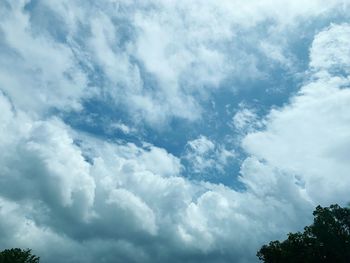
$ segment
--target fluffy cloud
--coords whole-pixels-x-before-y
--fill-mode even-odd
[[[322,14],[327,14],[334,9],[338,12],[347,9],[347,4],[343,1],[334,1],[326,4],[322,1],[316,0],[310,1],[306,4],[301,1],[250,1],[243,3],[228,1],[209,1],[204,5],[199,1],[145,1],[141,4],[133,1],[102,1],[98,3],[79,1],[72,3],[68,1],[6,1],[1,10],[1,25],[1,88],[11,95],[18,105],[32,111],[41,111],[53,107],[63,110],[81,109],[81,102],[96,94],[104,102],[113,100],[115,108],[124,110],[137,122],[145,122],[154,126],[161,126],[165,123],[169,123],[173,117],[190,120],[198,120],[203,112],[202,105],[217,88],[221,87],[221,83],[230,79],[254,79],[266,77],[266,71],[259,65],[260,55],[271,57],[273,61],[284,64],[289,68],[293,67],[293,56],[287,52],[289,44],[283,31],[293,31],[304,17],[316,17]],[[261,34],[257,34],[255,29],[262,24],[269,25]],[[258,40],[262,44],[253,46]]]
[[[186,146],[186,150],[183,159],[189,162],[190,166],[189,170],[194,173],[200,174],[205,177],[206,173],[212,176],[213,171],[217,170],[222,172],[227,163],[235,157],[234,150],[230,149],[229,151],[226,147],[210,140],[201,134],[198,138],[188,142]]]
[[[72,2],[58,1],[5,1],[0,10],[1,41],[0,96],[0,247],[31,247],[47,262],[231,262],[254,262],[257,248],[271,239],[282,238],[289,231],[300,230],[309,220],[312,207],[317,203],[347,202],[349,185],[349,78],[349,24],[332,25],[316,35],[310,50],[310,63],[305,82],[298,93],[284,107],[273,109],[263,121],[264,129],[255,132],[252,122],[259,121],[255,112],[243,109],[234,116],[234,125],[248,133],[243,139],[242,146],[248,156],[241,166],[239,179],[246,188],[237,191],[223,185],[190,179],[179,158],[160,147],[144,142],[136,144],[114,138],[108,141],[75,130],[57,116],[57,112],[79,109],[94,89],[98,100],[112,98],[115,104],[139,120],[154,124],[170,121],[173,116],[191,120],[198,119],[201,114],[200,106],[228,75],[259,76],[254,55],[239,46],[239,30],[251,30],[272,18],[276,24],[272,32],[295,26],[300,18],[325,14],[343,2],[338,0],[326,5],[323,1],[249,1],[242,3],[227,1],[210,1],[205,5],[198,1],[146,1],[141,4],[131,1]],[[184,158],[191,162],[193,171],[201,172],[209,168],[219,169],[234,156],[225,147],[203,136],[187,143],[187,151]],[[270,57],[280,63],[290,63],[282,48],[274,49],[272,44],[264,42],[262,52],[277,51]],[[54,22],[56,31],[48,25]],[[118,129],[125,129],[118,121]]]
[[[296,212],[274,198],[272,207],[268,198],[251,190],[240,193],[226,187],[207,183],[195,183],[179,176],[181,172],[180,160],[163,150],[146,144],[142,148],[133,144],[115,143],[108,143],[73,131],[57,119],[35,121],[19,110],[14,108],[6,97],[1,96],[3,114],[1,134],[9,140],[0,142],[1,151],[7,153],[1,157],[1,211],[2,215],[0,223],[3,234],[0,243],[2,247],[11,246],[28,246],[51,262],[59,262],[63,256],[67,262],[81,261],[92,262],[101,255],[105,254],[105,262],[116,261],[147,262],[160,261],[177,262],[180,258],[186,261],[202,261],[212,262],[219,256],[224,263],[234,257],[240,257],[242,262],[254,259],[254,251],[264,238],[277,235],[280,229],[285,229],[297,224]],[[277,207],[286,213],[292,215],[289,225],[281,214],[269,225],[263,223],[268,211],[257,210],[261,204],[271,212]],[[248,250],[242,253],[241,247],[246,246]],[[13,131],[18,135],[10,140]],[[290,207],[295,204],[295,199],[291,199]],[[295,193],[296,200],[303,199]],[[41,241],[33,243],[33,239],[46,241]],[[296,211],[301,209],[295,205]]]
[[[348,75],[343,75],[349,64],[349,25],[334,25],[316,35],[311,50],[310,66],[312,70],[312,81],[303,86],[297,96],[292,99],[291,103],[280,109],[271,111],[267,119],[266,130],[250,134],[243,141],[244,148],[251,154],[275,167],[294,175],[310,199],[317,203],[327,204],[335,201],[344,203],[348,201],[347,189],[350,182],[348,176],[349,165],[346,160],[350,153],[345,149],[349,148],[349,105],[350,96]]]
[[[336,75],[343,72],[349,75],[350,57],[350,49],[348,48],[350,33],[350,28],[347,23],[340,25],[333,25],[327,30],[323,31],[316,35],[311,48],[310,53],[310,66],[312,70],[316,72],[321,71],[326,71],[333,75]]]
[[[51,119],[47,121],[32,121],[27,115],[20,111],[14,112],[8,100],[3,96],[1,96],[1,103],[7,107],[3,107],[3,114],[5,121],[1,131],[2,135],[7,140],[1,142],[1,150],[5,152],[1,159],[1,184],[4,189],[3,194],[11,199],[18,200],[45,198],[52,206],[56,206],[64,208],[72,208],[78,217],[85,218],[89,217],[89,208],[93,204],[94,198],[94,181],[89,175],[89,164],[85,162],[80,150],[73,143],[72,139],[69,135],[67,129],[63,123],[56,119]],[[9,185],[14,187],[5,187]],[[10,136],[13,134],[17,136]]]
[[[1,57],[0,62],[0,74],[1,90],[7,93],[18,107],[36,114],[43,114],[52,107],[67,111],[81,108],[81,98],[87,95],[86,87],[87,83],[86,77],[74,57],[74,54],[70,48],[64,44],[56,41],[52,37],[40,34],[35,29],[32,25],[31,15],[24,11],[25,1],[5,1],[5,4],[0,7],[1,16],[0,25],[0,35],[1,33],[0,48]]]

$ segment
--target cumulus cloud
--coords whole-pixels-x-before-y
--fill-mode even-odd
[[[349,142],[349,107],[349,82],[348,75],[343,76],[343,71],[334,70],[338,65],[340,69],[346,70],[350,60],[346,59],[349,51],[349,40],[348,36],[349,25],[334,25],[316,35],[310,53],[310,66],[313,71],[312,80],[301,88],[299,94],[291,100],[291,103],[280,109],[272,110],[267,119],[266,130],[249,134],[243,141],[244,148],[251,154],[275,167],[294,175],[300,182],[309,198],[315,202],[325,204],[337,201],[343,203],[347,202],[348,174],[347,150]],[[338,49],[342,52],[332,52]]]
[[[190,166],[189,171],[205,176],[205,174],[212,174],[215,169],[222,172],[227,163],[235,157],[235,153],[233,149],[226,149],[226,147],[210,140],[206,136],[200,135],[197,139],[187,142],[186,149],[183,159],[189,162]]]
[[[348,201],[349,177],[349,76],[349,24],[332,25],[317,34],[310,49],[309,69],[299,93],[282,107],[271,110],[263,121],[264,127],[257,131],[252,123],[260,122],[255,111],[243,108],[232,118],[235,128],[244,130],[242,146],[248,156],[241,166],[239,179],[245,187],[241,191],[188,176],[182,161],[187,159],[193,172],[201,173],[208,169],[219,170],[235,157],[235,152],[202,135],[188,142],[186,154],[180,158],[162,148],[143,141],[138,144],[120,140],[104,140],[74,129],[62,120],[57,112],[78,110],[91,95],[90,88],[99,100],[112,98],[115,104],[140,121],[160,125],[175,116],[193,121],[201,117],[201,105],[228,75],[259,76],[255,57],[234,41],[241,30],[248,30],[271,19],[276,23],[277,30],[295,26],[301,17],[311,17],[326,13],[344,2],[336,0],[326,4],[322,1],[252,1],[241,3],[234,1],[210,1],[204,5],[199,1],[146,1],[141,4],[131,1],[76,2],[58,1],[5,1],[1,8],[0,29],[0,83],[0,248],[19,246],[32,248],[47,262],[199,262],[254,262],[257,248],[269,240],[284,237],[287,232],[301,229],[308,221],[314,204],[344,203]],[[281,47],[271,57],[280,63],[290,63]],[[60,22],[55,32],[48,30],[55,19]],[[115,128],[128,132],[127,126],[118,121]],[[261,45],[267,53],[273,48],[267,43]],[[38,19],[38,14],[47,14],[42,20]]]
[[[343,72],[347,74],[349,73],[350,59],[350,50],[348,47],[350,35],[350,28],[347,23],[340,25],[331,25],[328,30],[325,30],[316,35],[311,48],[310,53],[310,65],[311,69],[315,72],[322,71],[326,71],[332,74],[336,75]]]
[[[94,199],[94,181],[89,175],[89,164],[85,162],[80,150],[74,145],[72,139],[69,135],[67,129],[63,123],[56,119],[52,119],[45,121],[33,121],[21,111],[15,112],[10,108],[10,104],[6,98],[2,95],[1,99],[3,105],[7,105],[3,110],[3,114],[8,120],[1,130],[3,137],[8,140],[1,142],[1,150],[6,152],[1,159],[1,184],[4,189],[3,194],[11,199],[20,200],[24,200],[28,198],[45,198],[51,205],[65,208],[74,207],[75,213],[79,214],[78,217],[85,218],[89,216],[89,208],[92,204]],[[10,135],[15,133],[15,137]],[[5,187],[9,185],[14,187]]]
[[[0,226],[4,234],[0,246],[30,246],[46,260],[57,262],[56,255],[62,255],[67,262],[81,261],[92,262],[105,253],[106,262],[127,260],[133,262],[169,261],[177,262],[179,258],[188,261],[202,261],[213,262],[218,256],[224,262],[238,256],[244,262],[255,257],[253,251],[265,236],[272,236],[278,233],[277,229],[286,228],[285,219],[276,220],[270,227],[264,223],[265,213],[257,210],[260,204],[269,205],[269,200],[262,194],[258,197],[255,192],[241,193],[226,187],[208,183],[193,182],[180,176],[181,172],[180,160],[163,150],[146,144],[142,147],[131,144],[105,142],[73,131],[57,119],[35,121],[19,110],[12,107],[8,99],[2,95],[1,99],[4,111],[1,134],[7,137],[16,129],[18,135],[9,143],[1,142],[1,151],[7,154],[1,158],[1,213],[8,216],[2,218]],[[284,213],[294,214],[293,210],[283,208]],[[276,200],[274,206],[282,208],[283,204]],[[240,248],[246,246],[248,250],[244,254]],[[33,243],[33,238],[46,241]],[[290,218],[296,225],[297,218]],[[6,238],[11,232],[12,238]],[[272,232],[267,234],[269,228]]]

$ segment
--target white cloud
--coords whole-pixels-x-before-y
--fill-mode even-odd
[[[73,262],[82,252],[85,262],[91,262],[104,252],[113,253],[105,261],[120,260],[152,262],[152,251],[157,254],[160,262],[170,260],[169,255],[176,255],[174,262],[180,257],[186,258],[191,254],[200,259],[204,253],[215,256],[216,251],[223,250],[227,258],[240,254],[244,263],[245,256],[239,252],[237,234],[244,244],[253,243],[250,250],[255,250],[264,235],[243,237],[241,233],[243,221],[247,232],[255,229],[256,221],[263,221],[259,214],[253,211],[258,207],[242,208],[249,205],[247,197],[258,202],[253,193],[237,193],[231,189],[210,184],[194,183],[179,176],[181,167],[179,160],[162,149],[147,145],[141,148],[131,144],[107,143],[72,131],[56,118],[43,121],[34,121],[18,110],[13,109],[7,99],[2,95],[4,118],[1,134],[10,139],[8,133],[27,127],[12,140],[10,144],[1,143],[1,151],[8,153],[1,160],[1,185],[10,187],[1,187],[2,211],[11,221],[1,220],[0,229],[11,231],[12,239],[0,239],[1,246],[11,246],[17,244],[30,247],[42,255],[43,259],[55,262],[57,255],[67,258],[67,262]],[[212,149],[213,144],[207,141],[206,146],[196,144],[200,152]],[[227,245],[232,242],[238,246],[232,251]],[[251,213],[255,214],[253,221],[245,222],[244,218],[249,219]],[[45,242],[32,243],[33,239],[45,239]],[[20,115],[27,123],[19,121]],[[242,201],[247,199],[247,203],[243,205]],[[22,222],[29,226],[25,228]],[[55,252],[49,253],[55,247]],[[267,229],[265,225],[260,229]]]
[[[127,216],[132,220],[135,220],[134,226],[140,226],[140,228],[145,230],[154,236],[157,232],[157,228],[155,220],[155,216],[153,212],[141,199],[125,189],[115,189],[110,192],[109,197],[106,202],[109,204],[116,204],[117,207],[131,213]],[[116,209],[116,213],[120,212]],[[113,205],[111,208],[113,209]]]
[[[128,134],[135,133],[136,131],[136,129],[125,124],[119,121],[120,122],[111,123],[107,128],[107,132],[111,133],[112,132],[116,130],[123,132],[124,134]]]
[[[197,139],[187,142],[186,150],[182,158],[191,164],[188,172],[192,173],[192,172],[204,175],[209,173],[212,177],[212,174],[215,169],[222,172],[227,163],[235,157],[235,153],[233,149],[226,149],[226,147],[210,140],[206,136],[200,135]]]
[[[322,71],[322,70],[334,72],[335,71],[344,71],[349,75],[350,59],[350,49],[348,48],[350,36],[350,28],[348,24],[343,24],[341,25],[331,25],[328,29],[323,31],[316,35],[311,48],[310,53],[310,66],[313,71]]]
[[[255,109],[250,109],[250,108],[243,105],[241,105],[240,109],[236,112],[232,119],[232,123],[235,129],[239,132],[244,133],[251,132],[255,129],[262,127],[263,123],[258,119],[258,116]]]
[[[36,112],[52,107],[62,110],[80,109],[81,101],[93,93],[103,99],[109,96],[113,99],[116,108],[124,108],[136,122],[145,122],[155,127],[160,127],[175,117],[192,121],[200,118],[203,112],[201,106],[224,80],[235,78],[244,79],[266,78],[266,72],[258,66],[260,57],[256,54],[261,52],[289,68],[293,68],[293,56],[287,52],[289,45],[285,31],[292,31],[305,18],[309,19],[345,10],[348,5],[345,1],[337,0],[330,3],[318,0],[313,0],[306,3],[299,1],[247,1],[243,3],[235,1],[207,1],[205,5],[200,1],[144,1],[140,4],[133,1],[107,1],[94,4],[84,1],[73,2],[64,0],[43,2],[11,1],[2,8],[1,29],[4,41],[6,56],[2,56],[1,71],[2,89],[12,96],[17,105]],[[256,33],[256,26],[269,21],[273,23],[263,32]],[[258,42],[261,38],[265,39],[258,48],[248,44]],[[24,91],[27,96],[20,96]]]
[[[215,161],[212,156],[214,152],[215,148],[215,146],[213,142],[208,139],[204,136],[200,136],[199,138],[194,140],[187,143],[187,151],[184,158],[190,162],[194,172],[198,173],[203,172],[207,169],[211,168],[212,167],[216,165]]]
[[[2,127],[1,134],[7,140],[1,141],[0,150],[6,152],[0,160],[1,166],[1,185],[17,185],[18,189],[10,187],[3,192],[8,198],[19,200],[45,198],[51,205],[74,210],[77,216],[87,220],[90,215],[90,209],[94,200],[94,190],[95,186],[94,181],[89,174],[89,164],[85,162],[78,147],[74,146],[73,141],[69,134],[65,125],[57,119],[51,119],[47,121],[33,121],[20,111],[15,112],[9,107],[4,109],[2,116],[10,116],[10,120]],[[9,106],[8,100],[1,95],[1,101]]]
[[[291,103],[280,109],[272,110],[267,119],[266,130],[250,134],[243,140],[243,146],[249,153],[266,162],[273,167],[277,167],[283,171],[297,176],[303,185],[308,196],[315,203],[328,204],[334,202],[344,203],[348,201],[347,190],[350,182],[348,175],[349,166],[347,161],[349,141],[349,117],[350,111],[348,106],[350,101],[349,81],[348,76],[337,75],[333,72],[334,66],[338,65],[345,70],[349,60],[344,60],[349,52],[350,40],[347,36],[349,31],[349,25],[341,25],[339,26],[332,26],[316,35],[311,51],[310,67],[314,70],[313,80],[302,87],[298,95],[292,99]],[[335,52],[331,50],[339,50],[342,52]]]
[[[206,137],[202,135],[199,138],[192,141],[188,142],[189,147],[194,150],[194,151],[200,155],[208,153],[209,151],[213,151],[215,147],[214,143],[211,141]]]
[[[85,75],[78,65],[70,48],[63,44],[57,42],[48,36],[37,34],[32,28],[29,14],[23,11],[26,1],[11,1],[8,7],[5,6],[1,7],[1,11],[6,14],[0,19],[0,31],[2,38],[0,50],[1,54],[0,65],[0,74],[1,90],[6,92],[11,98],[17,106],[35,114],[42,114],[47,110],[53,107],[63,110],[79,109],[81,106],[80,102],[81,98],[88,95],[86,90],[87,82]]]
[[[229,74],[243,75],[256,73],[255,58],[235,46],[230,48],[241,29],[248,29],[271,18],[280,26],[292,26],[298,19],[327,13],[343,1],[328,3],[321,1],[267,1],[232,1],[210,1],[205,5],[199,1],[154,1],[142,3],[139,9],[133,1],[95,3],[80,2],[80,7],[68,1],[35,2],[49,7],[66,19],[70,46],[48,34],[41,34],[33,29],[36,22],[30,19],[30,11],[22,10],[27,1],[6,2],[0,13],[8,15],[1,17],[1,51],[0,74],[1,85],[0,102],[0,247],[15,246],[31,247],[49,262],[97,262],[179,262],[188,261],[207,262],[254,261],[256,249],[263,243],[275,238],[282,238],[289,231],[299,230],[308,222],[312,206],[318,203],[347,202],[349,185],[349,104],[350,100],[348,72],[349,25],[334,25],[316,35],[311,50],[309,81],[285,107],[271,111],[264,122],[266,129],[248,134],[243,141],[243,147],[250,156],[243,162],[240,178],[247,190],[236,191],[227,187],[181,177],[183,172],[179,158],[158,147],[148,144],[138,146],[132,143],[103,141],[73,130],[50,112],[54,108],[61,110],[78,109],[85,95],[88,78],[78,64],[86,63],[90,70],[96,67],[107,77],[100,83],[94,83],[104,95],[111,94],[116,104],[143,121],[155,124],[168,121],[173,116],[194,120],[200,116],[200,103]],[[198,173],[210,168],[221,170],[235,153],[203,135],[188,143],[186,157]],[[254,112],[243,109],[233,118],[236,128],[248,129],[257,118]],[[141,76],[146,73],[156,80],[153,87],[145,86]],[[272,56],[284,64],[283,48]],[[130,39],[125,39],[121,27],[130,26]],[[251,70],[244,70],[252,63]],[[120,124],[119,129],[128,130]]]

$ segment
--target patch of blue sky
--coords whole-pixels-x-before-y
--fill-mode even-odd
[[[127,114],[122,107],[118,108],[114,106],[114,104],[107,99],[95,98],[91,98],[83,103],[83,110],[78,112],[61,113],[63,120],[75,129],[79,130],[110,141],[117,141],[119,140],[133,143],[141,147],[143,143],[143,131],[139,128],[137,134],[129,133],[118,128],[113,124],[119,123],[129,127],[129,126],[133,125]]]

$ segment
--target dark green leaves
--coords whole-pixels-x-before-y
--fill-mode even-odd
[[[350,262],[350,208],[343,208],[338,205],[332,205],[328,207],[317,206],[315,211],[313,212],[314,218],[313,224],[304,228],[304,232],[290,233],[285,241],[272,241],[268,245],[264,245],[257,253],[258,258],[266,263],[311,263],[333,262],[342,263],[346,263]]]
[[[19,248],[13,248],[11,249],[7,249],[1,252],[0,253],[0,263],[39,263],[39,257],[36,256],[31,254],[31,249],[23,250]]]

